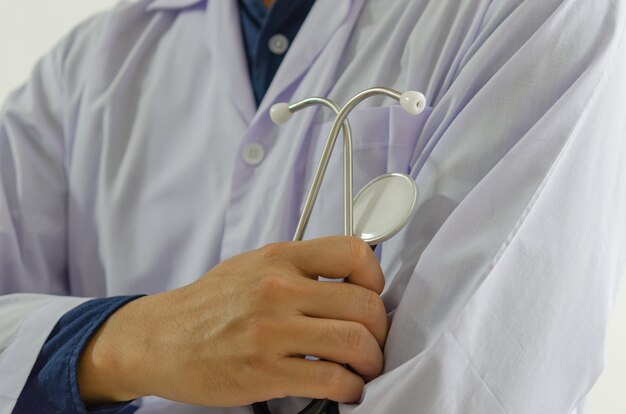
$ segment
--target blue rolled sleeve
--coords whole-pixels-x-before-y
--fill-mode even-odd
[[[81,399],[77,379],[77,367],[79,359],[90,339],[110,316],[124,305],[142,296],[142,295],[95,299],[85,302],[65,314],[55,326],[43,347],[37,359],[13,411],[17,414],[25,413],[32,414],[46,413],[81,414],[130,414],[138,408],[129,402],[97,407],[88,409]]]

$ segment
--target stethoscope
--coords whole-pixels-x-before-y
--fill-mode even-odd
[[[308,107],[317,106],[324,106],[334,111],[336,115],[323,150],[292,241],[300,241],[303,237],[323,180],[333,150],[339,133],[343,128],[344,157],[343,161],[344,197],[344,235],[359,237],[373,247],[395,236],[409,222],[415,211],[419,195],[416,183],[410,176],[402,173],[388,173],[373,179],[361,189],[353,199],[352,135],[347,116],[360,102],[373,96],[382,95],[395,99],[408,114],[419,115],[426,107],[426,97],[417,91],[409,91],[402,93],[392,89],[383,87],[375,87],[360,92],[341,107],[330,99],[318,97],[311,97],[292,103],[277,103],[270,108],[270,117],[275,124],[279,125],[288,121],[294,113]],[[325,399],[312,400],[299,414],[332,414],[339,413],[336,402]],[[253,404],[254,414],[272,414],[266,401]]]

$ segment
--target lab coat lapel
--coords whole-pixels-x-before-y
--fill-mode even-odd
[[[227,94],[247,124],[251,122],[256,111],[256,105],[252,91],[247,63],[241,32],[237,0],[219,0],[217,1],[209,1],[207,5],[207,21],[206,28],[210,59],[217,59],[216,66],[219,78],[226,84]]]
[[[322,1],[316,2],[294,41],[257,111],[250,80],[241,32],[237,1],[233,0],[207,2],[207,43],[212,56],[220,56],[216,66],[220,77],[226,84],[230,98],[240,114],[247,124],[254,123],[255,114],[262,116],[275,101],[292,98],[289,96],[279,99],[283,93],[307,72],[334,36],[341,31],[342,36],[333,59],[323,62],[331,69],[337,62],[363,4],[363,0],[343,0],[338,2]],[[324,95],[330,90],[334,82],[334,76],[317,78],[316,91],[310,91],[311,94]],[[327,74],[334,72],[328,69]]]

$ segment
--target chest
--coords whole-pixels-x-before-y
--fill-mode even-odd
[[[171,16],[153,16],[132,36],[133,46],[126,54],[103,55],[92,61],[94,72],[86,81],[78,113],[70,166],[71,200],[70,209],[70,248],[82,253],[73,257],[74,275],[84,274],[86,263],[99,263],[109,293],[132,291],[159,291],[192,281],[223,259],[270,242],[291,239],[333,118],[323,110],[307,109],[281,127],[270,123],[268,107],[279,101],[326,95],[342,104],[361,89],[377,85],[421,90],[434,99],[449,73],[433,69],[440,59],[449,59],[447,68],[462,55],[464,40],[460,35],[448,56],[434,56],[434,47],[419,39],[415,30],[434,31],[423,19],[424,14],[435,13],[419,1],[396,4],[383,13],[382,2],[372,2],[359,10],[348,10],[318,45],[306,21],[260,107],[255,109],[242,48],[236,29],[212,34],[211,22],[220,11],[217,7]],[[414,118],[390,102],[374,99],[350,115],[354,141],[354,191],[376,176],[388,172],[411,172],[424,144],[422,129],[431,111]],[[340,143],[332,157],[305,238],[342,233],[342,156]],[[389,19],[398,17],[400,23],[392,34],[383,37]],[[118,274],[130,275],[122,281]]]

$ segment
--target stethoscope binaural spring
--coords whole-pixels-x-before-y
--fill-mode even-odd
[[[409,114],[418,115],[426,109],[426,99],[423,94],[415,91],[409,91],[402,93],[392,89],[383,87],[375,87],[363,91],[354,96],[342,107],[327,98],[315,97],[307,98],[294,103],[278,103],[271,107],[270,116],[274,123],[282,124],[288,121],[295,112],[308,107],[321,105],[330,108],[336,115],[327,139],[300,217],[294,236],[292,241],[300,241],[303,237],[329,163],[339,132],[343,130],[344,157],[343,162],[344,220],[344,236],[356,235],[373,247],[392,237],[405,227],[414,213],[418,198],[418,191],[415,181],[408,175],[401,173],[389,173],[380,176],[367,183],[353,199],[353,187],[352,136],[347,116],[360,102],[372,96],[383,95],[399,101],[402,108]],[[337,403],[326,399],[312,400],[299,414],[332,414],[339,413]],[[272,414],[267,402],[258,402],[253,404],[254,414]]]

